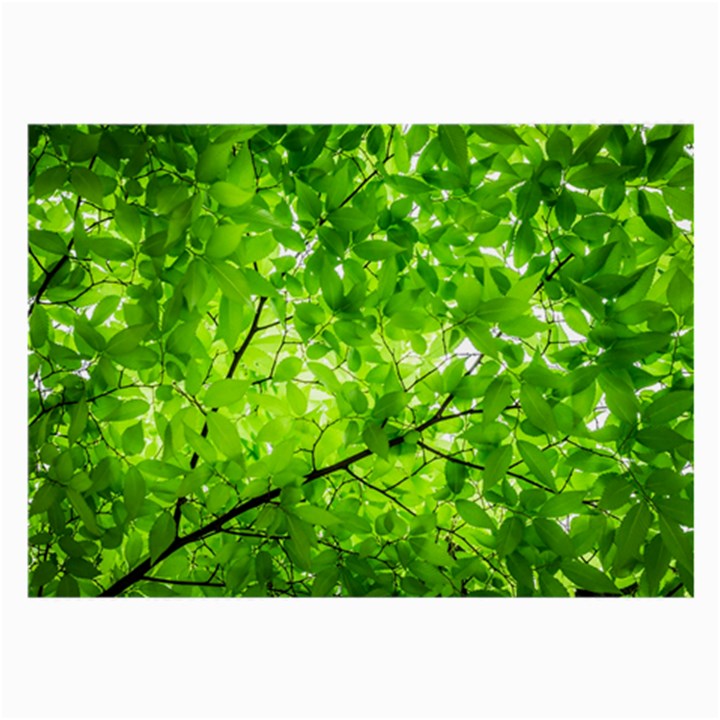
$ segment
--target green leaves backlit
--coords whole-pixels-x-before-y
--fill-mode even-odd
[[[29,194],[29,592],[35,595],[344,596],[661,596],[693,593],[693,129],[686,126],[510,126],[506,125],[340,126],[269,126],[92,126],[32,128]]]

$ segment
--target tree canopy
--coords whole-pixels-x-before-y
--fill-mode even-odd
[[[674,125],[451,125],[141,126],[32,126],[29,130],[29,593],[34,596],[673,596],[693,594],[693,128]]]

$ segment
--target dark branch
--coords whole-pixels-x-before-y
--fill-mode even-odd
[[[28,310],[28,317],[32,314],[33,310],[42,296],[46,291],[54,278],[63,266],[69,261],[70,257],[69,253],[74,243],[74,238],[69,241],[66,254],[60,258],[50,271],[46,273],[42,283],[36,293]],[[73,216],[76,223],[82,202],[82,197],[78,196]],[[89,164],[88,169],[92,169],[97,156],[93,156]]]
[[[114,583],[99,595],[104,597],[117,596],[148,573],[150,569],[182,547],[222,531],[226,524],[237,517],[251,510],[266,504],[277,498],[281,493],[281,488],[274,488],[262,494],[239,504],[219,517],[185,536],[178,536],[171,544],[154,562],[147,558],[127,574]],[[339,471],[345,471],[353,464],[372,455],[372,450],[365,449],[327,467],[314,470],[304,476],[303,484],[307,484],[315,480]],[[394,447],[402,444],[410,433],[419,433],[436,424],[457,417],[455,414],[443,415],[444,410],[448,407],[453,398],[453,394],[449,394],[434,415],[424,422],[401,435],[389,440],[389,446]],[[479,360],[466,373],[471,373],[478,364]]]
[[[230,366],[226,374],[226,379],[232,378],[238,365],[254,336],[259,330],[258,326],[259,320],[263,307],[267,300],[267,297],[260,297],[252,323],[245,338],[240,346],[235,352]],[[195,468],[199,459],[198,453],[194,452],[191,458],[190,465],[191,470]],[[208,424],[205,420],[201,433],[201,437],[206,437],[208,432]],[[218,408],[211,408],[210,412],[216,412]]]
[[[208,581],[191,581],[177,580],[148,576],[144,576],[140,579],[147,581],[173,585],[193,586],[204,587],[225,587],[224,583],[219,583]]]

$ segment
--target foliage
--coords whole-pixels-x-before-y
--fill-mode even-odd
[[[647,596],[692,594],[693,188],[692,126],[169,126],[35,126],[30,128],[29,265],[29,591],[31,595],[220,596]]]

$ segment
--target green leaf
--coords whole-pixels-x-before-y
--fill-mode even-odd
[[[383,429],[377,425],[370,423],[365,426],[362,435],[362,439],[370,450],[387,461],[389,454],[389,444],[388,439]]]
[[[613,564],[613,568],[615,572],[627,566],[631,560],[639,555],[640,548],[644,542],[652,521],[652,514],[646,505],[641,502],[633,505],[625,516],[617,532],[615,541],[617,549]]]
[[[482,320],[490,322],[501,322],[514,319],[523,314],[529,310],[528,302],[517,298],[507,297],[501,297],[485,301],[480,303],[475,312],[475,317]]]
[[[649,448],[660,451],[673,449],[682,446],[690,441],[672,429],[665,427],[655,427],[651,428],[644,428],[636,433],[636,437],[639,442]]]
[[[102,206],[104,193],[102,182],[96,173],[89,169],[78,167],[74,167],[70,173],[70,182],[73,188],[79,196],[97,205]]]
[[[386,259],[402,251],[403,248],[388,241],[370,240],[354,245],[352,249],[355,254],[362,259],[371,261],[382,260]]]
[[[438,128],[438,137],[443,151],[446,157],[463,173],[467,172],[468,162],[467,137],[464,130],[459,125],[440,125]]]
[[[304,416],[307,410],[308,400],[305,394],[298,386],[291,382],[288,382],[286,388],[286,396],[291,409],[295,415],[300,417]]]
[[[320,306],[312,303],[300,303],[295,306],[295,317],[302,322],[310,326],[315,326],[324,322],[326,318],[325,312],[323,310]]]
[[[121,356],[131,352],[137,348],[151,330],[152,325],[147,323],[128,327],[114,335],[108,342],[105,351],[108,356],[115,357]]]
[[[426,314],[422,312],[406,311],[401,310],[401,311],[394,313],[391,319],[391,326],[407,330],[422,330],[425,326],[425,322],[427,318]]]
[[[573,226],[573,232],[582,238],[592,241],[601,241],[606,233],[614,226],[615,222],[612,218],[606,215],[594,214],[585,217]]]
[[[41,348],[48,339],[49,323],[48,317],[46,311],[40,305],[35,305],[29,321],[30,327],[30,338],[32,346],[36,349]]]
[[[514,552],[507,555],[506,562],[508,569],[513,577],[518,583],[519,589],[518,594],[531,593],[534,587],[534,582],[532,568],[526,558],[520,552]]]
[[[320,219],[322,212],[322,204],[317,194],[307,185],[295,178],[295,184],[297,192],[298,202],[298,210],[308,215],[314,220]]]
[[[636,422],[639,409],[639,403],[632,387],[623,377],[607,372],[602,372],[599,377],[600,384],[605,393],[606,403],[612,413],[625,422],[632,424]]]
[[[410,394],[400,391],[393,391],[384,395],[376,400],[372,413],[373,417],[378,420],[384,420],[387,418],[394,417],[402,413],[408,403],[410,398]]]
[[[142,220],[140,213],[136,207],[126,203],[121,198],[116,198],[115,219],[116,224],[121,233],[135,245],[141,240],[143,227]]]
[[[176,531],[176,527],[172,516],[169,512],[165,511],[158,515],[149,532],[149,546],[151,562],[155,563],[158,559],[170,546],[175,539]]]
[[[571,329],[580,335],[587,336],[590,332],[590,326],[583,312],[573,304],[568,303],[564,305],[562,310],[565,321]]]
[[[67,484],[72,478],[74,469],[72,456],[69,451],[64,451],[55,457],[51,467],[52,472],[51,477],[55,477],[60,483]]]
[[[216,227],[206,246],[205,253],[209,258],[218,259],[224,258],[232,254],[237,248],[242,238],[246,226],[242,225],[228,224],[224,224]]]
[[[157,460],[143,460],[137,464],[137,469],[147,475],[169,479],[179,477],[182,473],[181,469],[175,465],[165,462]]]
[[[630,502],[630,497],[633,491],[633,487],[628,478],[619,475],[609,480],[600,499],[599,506],[604,510],[615,510]]]
[[[122,442],[123,451],[129,455],[133,455],[141,453],[145,445],[143,426],[143,422],[139,422],[126,429],[123,433],[121,442]]]
[[[576,206],[571,193],[567,189],[563,189],[555,205],[555,212],[558,222],[563,229],[568,230],[572,227],[576,217]]]
[[[257,296],[272,297],[277,294],[275,287],[265,278],[253,268],[247,268],[243,271],[247,281],[248,287],[251,294]]]
[[[663,198],[668,206],[671,208],[674,215],[677,219],[693,220],[694,216],[694,198],[692,189],[681,189],[667,186],[662,189]]]
[[[678,268],[673,275],[667,288],[667,299],[672,309],[680,315],[685,315],[692,306],[693,302],[693,284],[682,271]]]
[[[230,420],[218,413],[210,413],[206,416],[206,420],[208,427],[208,436],[210,440],[220,452],[230,459],[240,458],[244,455],[244,451],[236,425]]]
[[[680,474],[669,468],[661,468],[650,473],[645,482],[645,486],[650,492],[662,495],[669,495],[677,493],[686,487],[692,479],[689,476]]]
[[[102,533],[98,526],[94,512],[80,493],[72,487],[67,487],[66,491],[68,499],[80,518],[88,532],[95,537],[99,537]]]
[[[185,274],[185,281],[183,290],[189,309],[194,309],[202,297],[207,287],[207,281],[205,267],[199,260],[195,259],[190,264]]]
[[[516,207],[518,217],[522,220],[528,220],[533,217],[538,210],[541,198],[541,191],[539,185],[533,180],[527,180],[520,188],[517,194]]]
[[[223,511],[232,497],[232,490],[226,484],[218,483],[211,488],[207,496],[206,502],[206,506],[209,512],[216,515]]]
[[[466,466],[454,461],[447,461],[445,464],[445,477],[447,486],[453,494],[457,494],[461,492],[464,486],[468,476],[468,472]]]
[[[623,177],[627,169],[612,162],[607,162],[597,163],[577,170],[570,174],[567,179],[568,184],[576,188],[587,189],[595,189],[614,184]]]
[[[647,581],[649,594],[652,596],[657,595],[660,584],[669,567],[670,557],[669,553],[665,547],[661,535],[656,535],[645,547],[644,555],[645,577]]]
[[[213,183],[209,190],[209,195],[221,205],[228,207],[239,207],[251,201],[255,194],[254,189],[242,188],[232,183],[223,181]]]
[[[345,383],[343,386],[343,394],[350,404],[355,412],[359,414],[364,414],[368,407],[368,402],[367,398],[363,393],[360,387],[357,383]]]
[[[93,238],[89,245],[90,250],[96,255],[104,259],[114,261],[124,261],[133,257],[134,253],[132,246],[123,240],[109,236],[101,236]]]
[[[634,134],[623,148],[621,158],[621,164],[628,167],[642,168],[645,164],[645,145],[641,134],[639,131]]]
[[[275,370],[274,377],[276,381],[280,382],[293,379],[295,377],[301,372],[303,365],[302,360],[298,357],[291,356],[285,358],[279,362]]]
[[[533,526],[541,540],[547,547],[558,555],[564,557],[573,557],[577,554],[570,538],[564,530],[555,522],[542,518],[535,518],[533,521]]]
[[[56,591],[56,595],[59,597],[78,597],[80,594],[77,581],[70,574],[66,574],[61,578]]]
[[[35,249],[39,248],[54,255],[62,256],[67,253],[67,244],[59,234],[40,230],[31,230],[29,233],[30,244],[35,247]]]
[[[36,177],[32,189],[36,198],[46,197],[64,185],[67,179],[68,175],[66,168],[62,166],[56,166],[43,172]]]
[[[598,152],[603,146],[613,129],[613,125],[601,125],[579,144],[572,157],[570,163],[571,166],[589,162],[594,159]]]
[[[229,163],[231,150],[233,145],[233,141],[225,142],[216,142],[210,145],[200,153],[197,164],[195,168],[195,176],[198,182],[208,183],[223,177],[226,174]]]
[[[503,125],[475,125],[471,128],[476,134],[491,144],[502,145],[527,145],[512,127]]]
[[[128,519],[131,520],[137,517],[145,501],[146,489],[145,481],[141,473],[135,468],[131,466],[125,476],[123,484],[123,501],[128,515]]]
[[[502,375],[495,378],[490,384],[486,390],[482,405],[484,423],[489,423],[495,420],[498,416],[512,401],[512,382],[509,377]]]
[[[157,195],[157,209],[160,215],[171,216],[182,206],[188,198],[188,191],[187,187],[179,183],[171,183],[160,190]]]
[[[57,564],[52,561],[44,561],[39,563],[33,574],[32,579],[30,583],[31,587],[38,587],[43,586],[52,581],[55,577],[58,571]]]
[[[547,157],[560,163],[563,167],[567,167],[572,156],[573,148],[572,140],[562,131],[555,128],[546,143],[546,149]]]
[[[328,266],[324,266],[320,275],[322,293],[325,301],[332,310],[338,310],[343,302],[343,294],[342,283],[335,270]]]
[[[29,516],[31,517],[37,514],[44,513],[62,499],[63,492],[58,485],[49,483],[41,486],[35,493],[31,502],[29,510]]]
[[[388,175],[386,178],[388,185],[405,194],[410,195],[422,194],[432,192],[433,188],[426,183],[412,177],[408,177],[400,175]]]
[[[357,231],[367,227],[373,223],[373,220],[360,210],[356,208],[345,206],[329,213],[328,218],[329,222],[338,230],[349,231]]]
[[[73,576],[89,579],[99,575],[99,570],[90,562],[82,558],[70,558],[66,563],[65,567]]]
[[[280,228],[272,229],[273,238],[280,244],[287,248],[296,252],[302,252],[305,248],[305,242],[300,234],[293,230]]]
[[[68,158],[73,162],[84,162],[91,159],[98,151],[100,141],[102,133],[97,132],[91,133],[87,133],[78,131],[73,133],[68,150]]]
[[[108,413],[100,417],[105,422],[120,422],[135,418],[146,414],[149,408],[149,404],[146,401],[138,399],[132,399],[123,402],[116,406]]]
[[[670,553],[689,573],[693,574],[693,556],[692,533],[683,531],[679,524],[666,518],[663,514],[659,514],[658,518],[659,522],[660,535],[665,546]]]
[[[603,320],[605,317],[605,307],[602,298],[598,293],[588,286],[577,282],[573,280],[572,282],[576,296],[582,307],[590,313],[596,320]]]
[[[498,447],[490,453],[485,462],[485,468],[483,478],[483,488],[485,492],[490,489],[502,479],[503,479],[509,467],[512,457],[512,446],[508,445],[504,445]]]
[[[209,266],[223,294],[227,296],[229,300],[243,304],[250,298],[250,289],[246,277],[240,269],[226,262],[215,260]]]
[[[475,527],[484,528],[495,530],[496,524],[487,512],[476,503],[461,499],[457,499],[455,503],[458,513],[464,521]]]
[[[312,571],[312,559],[310,539],[308,532],[306,523],[292,514],[288,514],[288,519],[290,535],[290,540],[287,546],[293,561],[303,570],[308,572]]]
[[[514,263],[516,267],[521,267],[527,264],[530,259],[534,256],[537,245],[537,241],[535,232],[530,223],[526,221],[521,223],[516,233],[514,249]]]
[[[600,594],[620,595],[620,592],[609,578],[598,569],[593,566],[577,560],[565,560],[561,565],[561,569],[563,573],[571,582],[588,591]]]
[[[467,314],[473,313],[480,305],[482,300],[483,290],[482,286],[473,276],[464,276],[458,283],[455,295],[458,305],[461,311]]]
[[[73,445],[81,437],[86,428],[89,415],[86,399],[82,398],[71,408],[70,415],[71,419],[68,429],[68,444]]]
[[[553,469],[542,450],[536,446],[521,440],[517,440],[517,446],[522,458],[535,477],[544,485],[552,490],[556,489],[555,479]]]
[[[213,408],[225,407],[236,403],[245,397],[249,384],[247,381],[234,379],[225,379],[216,381],[207,390],[204,397],[204,403],[206,407]]]
[[[685,390],[675,390],[652,402],[643,412],[643,418],[645,422],[654,425],[664,425],[684,413],[693,409],[693,392]]]
[[[666,219],[650,213],[641,216],[644,223],[650,230],[665,240],[670,240],[673,236],[675,227],[674,227],[673,223]]]
[[[518,516],[510,515],[503,522],[497,531],[496,540],[496,551],[500,557],[506,557],[516,549],[522,540],[524,533],[524,525],[522,520]]]
[[[313,525],[318,525],[322,527],[333,527],[340,523],[340,519],[326,509],[312,505],[298,505],[293,509],[292,513],[303,521]]]
[[[669,137],[657,144],[656,149],[648,165],[647,174],[649,181],[654,181],[664,177],[669,173],[683,154],[685,142],[685,128],[683,126]]]
[[[520,403],[529,420],[539,429],[546,433],[553,434],[557,433],[557,428],[551,407],[539,391],[533,386],[523,382],[520,392]]]
[[[622,205],[626,198],[626,185],[621,181],[620,181],[607,185],[603,194],[603,209],[607,212],[615,212]]]

